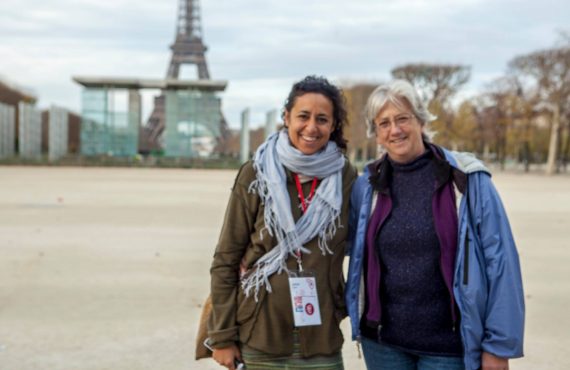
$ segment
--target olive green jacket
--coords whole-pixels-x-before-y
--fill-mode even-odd
[[[264,223],[264,207],[257,194],[247,191],[255,176],[252,162],[248,162],[240,169],[233,187],[211,269],[211,293],[213,308],[208,325],[208,334],[214,348],[222,348],[238,341],[265,353],[279,355],[290,355],[293,350],[293,333],[294,325],[288,279],[286,272],[273,274],[269,279],[272,289],[271,294],[261,287],[257,303],[253,296],[245,297],[238,278],[241,257],[250,269],[256,260],[276,246],[276,239],[269,235]],[[301,353],[305,357],[338,353],[342,348],[343,338],[338,324],[347,315],[344,300],[344,279],[342,270],[348,226],[349,200],[352,186],[358,173],[347,160],[343,172],[343,200],[340,218],[340,226],[328,244],[334,253],[323,255],[315,238],[305,245],[312,252],[302,256],[304,270],[315,272],[322,324],[318,326],[299,327],[299,333]],[[286,169],[288,189],[293,217],[297,221],[301,215],[300,203],[294,179],[291,172]],[[298,267],[294,257],[289,257],[287,267],[294,270]],[[310,192],[311,182],[303,183],[304,195]]]

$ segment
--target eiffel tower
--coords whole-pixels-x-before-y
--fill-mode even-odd
[[[208,68],[206,62],[205,53],[207,49],[202,40],[202,32],[199,0],[179,0],[177,27],[175,43],[171,45],[172,55],[166,78],[174,79],[178,79],[179,73],[180,64],[195,64],[197,67],[199,79],[210,79]]]
[[[198,78],[209,80],[210,76],[205,56],[207,49],[203,42],[202,37],[201,16],[200,11],[199,0],[179,0],[175,42],[170,47],[172,52],[166,78],[178,80],[181,64],[192,64],[197,66]],[[139,146],[142,152],[149,152],[160,148],[159,139],[165,128],[165,96],[162,94],[154,98],[154,109],[146,125],[141,131]],[[227,123],[222,118],[222,132],[227,132]]]

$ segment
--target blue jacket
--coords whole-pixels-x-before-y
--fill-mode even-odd
[[[461,316],[460,331],[464,348],[464,362],[467,370],[481,368],[481,352],[487,352],[502,358],[515,358],[523,356],[524,315],[524,300],[521,275],[518,255],[507,217],[499,196],[491,181],[490,175],[482,163],[469,154],[453,152],[442,149],[446,160],[454,167],[467,175],[467,186],[463,195],[458,192],[458,243],[453,282],[453,291]],[[351,201],[349,254],[350,258],[346,292],[346,300],[351,323],[353,340],[360,340],[360,321],[364,312],[364,277],[362,276],[367,227],[375,196],[369,180],[370,175],[367,168],[353,186]]]

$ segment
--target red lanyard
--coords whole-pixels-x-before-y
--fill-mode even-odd
[[[302,207],[303,213],[305,213],[308,207],[308,205],[305,199],[302,188],[300,180],[298,175],[294,173],[294,176],[296,184],[299,197],[301,201],[301,205]],[[312,184],[308,199],[306,199],[310,202],[315,192],[316,186],[318,181],[316,177],[312,180]]]
[[[317,184],[318,181],[316,177],[312,179],[312,184],[310,192],[307,201],[304,195],[299,177],[297,174],[293,174],[295,180],[299,198],[300,198],[303,213],[305,213],[314,195]],[[295,253],[297,258],[297,262],[299,267],[299,271],[303,272],[302,263],[302,255],[299,249]],[[309,202],[309,204],[306,203]]]

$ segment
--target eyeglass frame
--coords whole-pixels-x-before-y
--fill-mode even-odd
[[[388,132],[394,125],[400,128],[409,126],[410,123],[413,118],[418,118],[412,113],[402,113],[395,117],[383,119],[380,123],[375,123],[375,128],[382,132]],[[405,122],[398,122],[399,119],[405,119]]]

